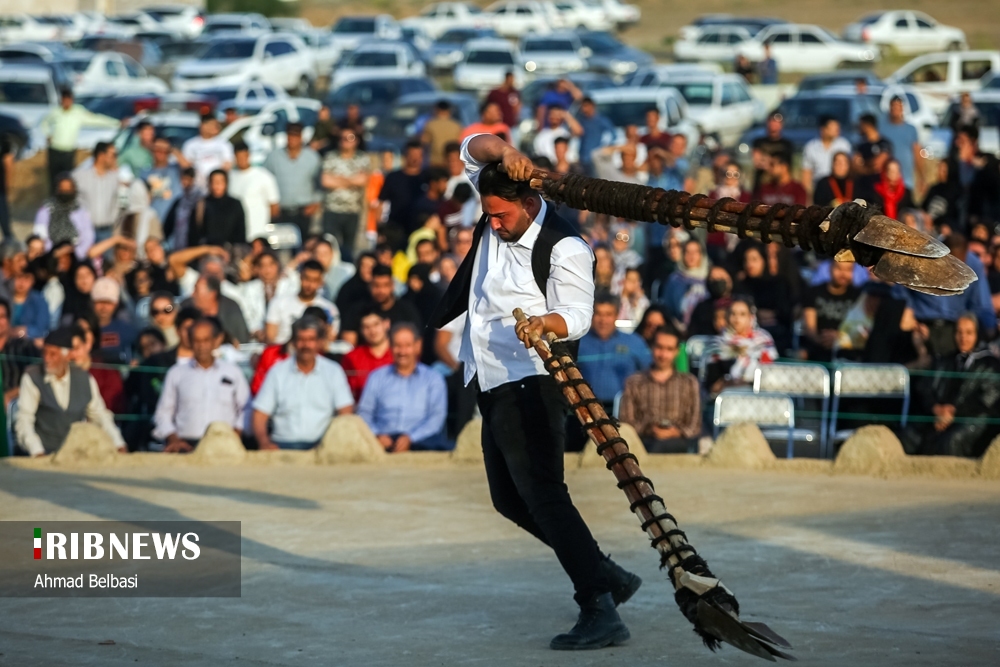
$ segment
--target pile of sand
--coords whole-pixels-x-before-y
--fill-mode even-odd
[[[869,475],[884,477],[904,474],[910,471],[910,464],[899,440],[888,427],[881,425],[869,425],[859,429],[842,445],[834,463],[834,472],[839,473]]]
[[[714,466],[732,468],[755,469],[763,469],[774,465],[776,461],[773,451],[757,425],[751,422],[740,422],[731,425],[721,434],[705,457],[705,463]]]
[[[229,424],[222,422],[212,422],[194,450],[187,458],[196,465],[228,464],[242,463],[247,457],[247,452],[240,438]]]
[[[630,424],[621,423],[618,431],[629,447],[629,451],[635,455],[641,467],[647,460],[647,452],[636,430]],[[597,467],[606,467],[605,457],[597,453],[597,442],[590,437],[584,448],[580,453],[578,459],[578,464],[580,468]]]
[[[466,463],[483,463],[482,438],[482,419],[472,419],[464,426],[457,439],[455,447],[450,454],[450,459],[455,462]]]
[[[58,451],[51,456],[51,463],[59,465],[85,465],[96,464],[105,465],[114,463],[118,457],[117,449],[107,432],[97,425],[87,422],[79,422],[72,425],[65,441]]]
[[[339,464],[350,463],[383,462],[388,455],[363,419],[356,415],[342,415],[333,419],[319,446],[315,450],[316,462],[322,464]]]
[[[997,436],[988,447],[979,463],[979,472],[982,477],[989,479],[1000,479],[1000,436]]]

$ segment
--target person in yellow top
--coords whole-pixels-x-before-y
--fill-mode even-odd
[[[48,170],[50,189],[54,187],[55,179],[60,173],[72,171],[75,167],[75,154],[80,131],[84,126],[95,127],[118,128],[122,124],[114,118],[91,112],[81,105],[74,104],[73,91],[69,88],[63,88],[61,92],[60,105],[49,112],[42,120],[40,126],[43,133],[48,139]]]

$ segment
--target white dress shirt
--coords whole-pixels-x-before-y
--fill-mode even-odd
[[[273,426],[272,439],[278,443],[299,442],[318,442],[324,435],[337,411],[354,405],[354,399],[344,371],[339,364],[322,356],[317,356],[315,368],[308,374],[302,372],[293,355],[277,363],[268,371],[264,382],[253,403],[253,408],[271,417]]]
[[[28,374],[24,373],[21,377],[18,410],[14,426],[19,444],[32,456],[46,453],[43,444],[35,429],[35,423],[41,396],[40,390]],[[88,374],[91,398],[86,408],[87,421],[96,424],[108,433],[116,447],[125,447],[125,442],[114,420],[114,416],[106,407],[95,379]],[[44,383],[49,384],[57,403],[65,410],[70,404],[70,372],[66,372],[62,378],[46,372],[43,377]]]
[[[234,429],[243,429],[245,410],[250,398],[249,386],[240,368],[234,364],[223,360],[217,360],[206,370],[193,359],[179,360],[167,373],[161,395],[154,414],[154,438],[165,441],[167,437],[175,433],[181,438],[187,440],[199,440],[205,433],[210,423],[220,421],[230,424]]]
[[[245,226],[247,243],[266,234],[266,227],[271,221],[271,204],[279,204],[280,198],[277,181],[271,173],[262,167],[252,166],[245,170],[236,169],[230,170],[228,191],[231,196],[241,201],[245,212]]]
[[[812,181],[829,176],[832,171],[832,161],[835,154],[839,152],[844,152],[850,156],[852,152],[851,144],[846,138],[837,136],[831,143],[829,147],[824,146],[822,139],[817,137],[809,141],[804,147],[802,155],[802,168],[812,171]],[[806,187],[812,187],[810,182]]]
[[[553,247],[545,297],[535,282],[531,266],[531,254],[547,210],[547,204],[544,200],[536,218],[517,242],[505,243],[490,227],[484,232],[474,260],[468,310],[468,323],[464,330],[459,359],[465,363],[465,384],[477,374],[480,388],[485,391],[529,376],[548,374],[535,350],[525,348],[514,332],[515,321],[512,311],[520,307],[528,316],[557,313],[565,320],[569,340],[579,339],[589,330],[592,318],[595,289],[593,275],[594,253],[582,238],[570,237],[561,240]],[[479,171],[486,165],[473,159],[468,151],[469,142],[476,134],[463,141],[461,155],[470,179],[478,187]]]

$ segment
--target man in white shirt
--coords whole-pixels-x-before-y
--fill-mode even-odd
[[[578,624],[568,633],[553,638],[551,649],[596,649],[625,641],[630,635],[614,608],[636,592],[642,581],[605,557],[570,499],[563,477],[566,402],[558,386],[528,342],[528,333],[554,333],[559,339],[576,341],[588,331],[594,303],[594,254],[573,225],[559,216],[526,182],[534,166],[528,158],[494,135],[478,134],[465,139],[461,152],[470,178],[480,192],[484,214],[475,230],[472,248],[461,265],[431,322],[439,329],[466,312],[469,320],[463,331],[459,360],[465,364],[465,384],[475,379],[479,387],[478,403],[483,419],[482,445],[493,504],[500,513],[552,548],[575,586],[575,599],[581,608]],[[525,323],[516,325],[512,312],[519,307],[532,316]]]
[[[186,141],[182,148],[182,155],[192,166],[195,170],[196,174],[195,184],[203,190],[207,190],[208,175],[213,171],[219,169],[229,171],[234,161],[234,154],[232,145],[226,140],[219,136],[221,127],[217,119],[211,115],[206,115],[201,118],[199,135]]]
[[[230,195],[240,201],[245,211],[246,238],[248,242],[265,235],[267,226],[273,217],[280,213],[280,197],[276,179],[267,169],[251,165],[249,149],[244,143],[240,142],[233,146],[236,167],[230,172],[228,190]]]
[[[534,139],[533,146],[536,155],[546,157],[555,163],[557,158],[555,147],[555,140],[560,137],[571,138],[580,137],[583,133],[583,129],[579,122],[566,110],[552,105],[547,112],[547,125],[539,130]],[[571,151],[570,162],[576,162],[575,145]]]
[[[832,161],[835,154],[841,152],[851,154],[852,150],[850,142],[840,135],[840,124],[834,117],[824,116],[819,119],[819,137],[810,140],[803,149],[801,182],[811,193],[817,180],[829,176],[832,170]]]
[[[308,260],[302,264],[300,271],[300,284],[298,294],[290,294],[276,295],[270,302],[267,309],[265,329],[265,338],[268,343],[284,343],[290,340],[292,332],[292,324],[302,316],[306,308],[316,305],[328,313],[331,330],[331,339],[335,339],[340,328],[340,313],[336,306],[318,294],[323,287],[325,270],[316,260]]]

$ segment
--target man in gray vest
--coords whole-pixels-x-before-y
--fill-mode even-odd
[[[22,376],[15,427],[19,447],[31,456],[40,456],[53,453],[61,447],[73,423],[90,421],[106,431],[120,451],[127,452],[124,440],[102,398],[95,380],[89,373],[72,365],[69,359],[73,341],[72,329],[65,327],[49,333],[44,341],[43,364],[29,367]]]

